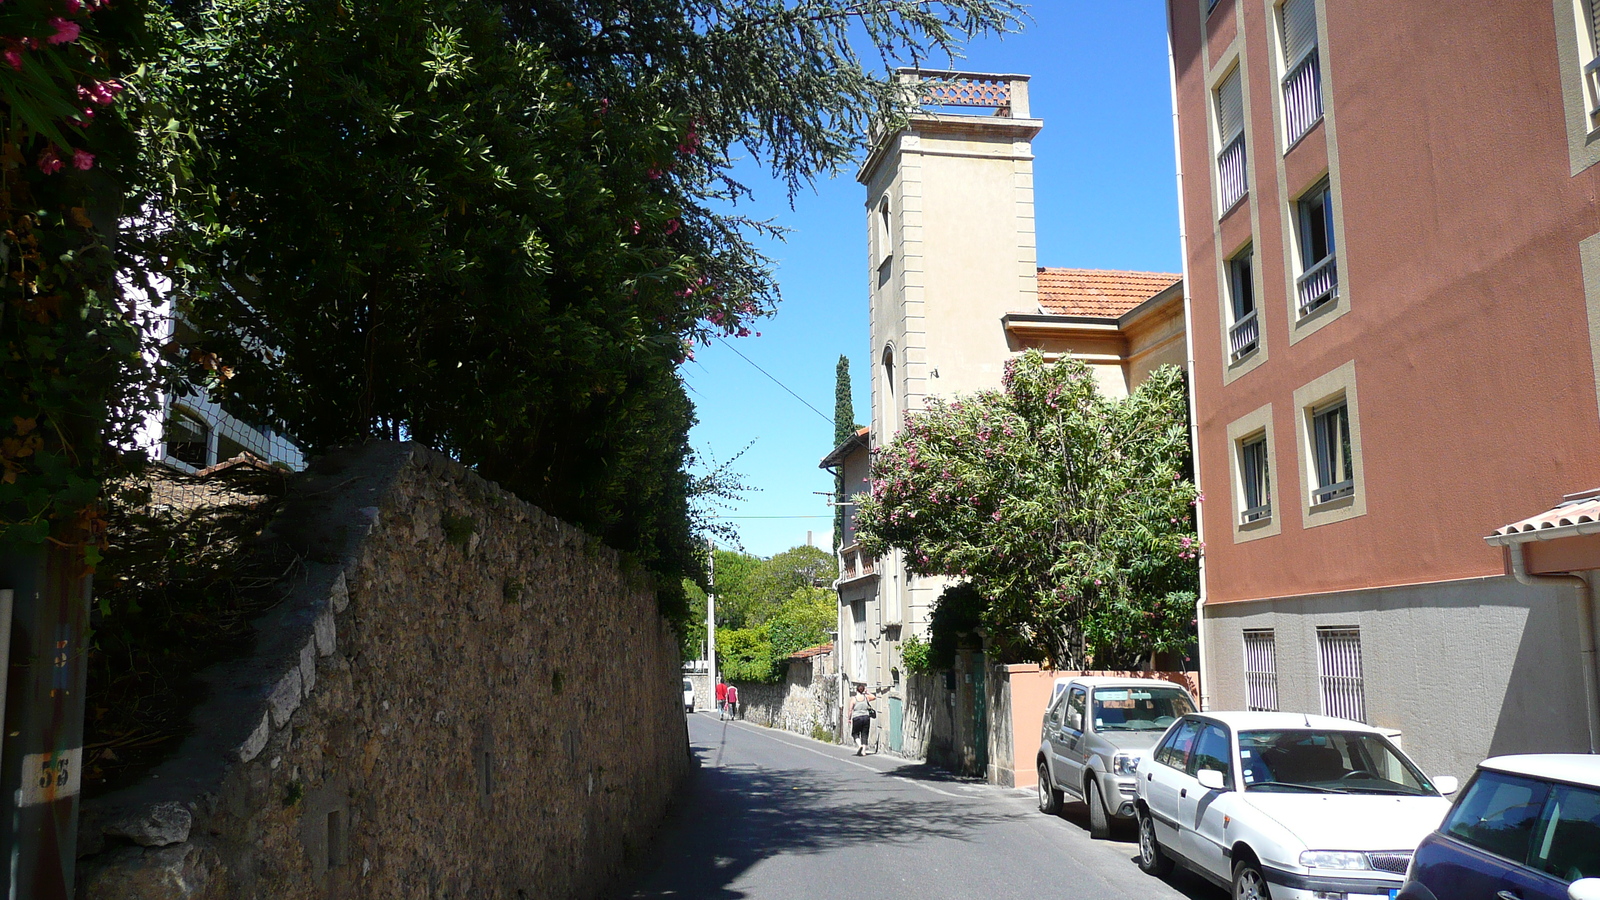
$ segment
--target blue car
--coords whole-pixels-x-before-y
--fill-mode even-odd
[[[1413,856],[1399,900],[1600,900],[1600,755],[1546,754],[1495,757],[1482,762],[1438,829],[1423,840]]]

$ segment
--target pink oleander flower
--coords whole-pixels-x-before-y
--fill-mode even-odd
[[[78,12],[82,6],[81,0],[66,0],[65,4],[68,14],[74,14]]]
[[[55,147],[50,146],[40,153],[36,161],[36,165],[43,174],[53,174],[61,170],[64,164]]]
[[[115,80],[99,81],[88,90],[89,98],[99,106],[110,106],[116,98],[126,87]]]
[[[93,167],[95,160],[95,156],[87,151],[80,149],[74,149],[72,162],[75,169],[82,171],[87,171]]]
[[[22,47],[13,46],[0,51],[0,57],[15,70],[21,71],[23,67]]]
[[[62,44],[77,41],[80,35],[81,29],[80,24],[58,16],[47,19],[47,23],[56,32],[46,39],[49,44]]]
[[[680,223],[678,219],[674,218],[667,221],[665,228],[665,233],[669,235],[676,233],[680,227]]]

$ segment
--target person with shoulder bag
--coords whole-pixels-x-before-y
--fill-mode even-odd
[[[852,738],[857,744],[856,756],[864,755],[867,745],[871,722],[877,713],[870,703],[877,698],[867,692],[865,683],[857,683],[851,709],[851,730]]]

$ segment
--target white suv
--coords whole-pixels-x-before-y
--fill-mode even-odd
[[[1137,810],[1140,839],[1139,866],[1150,874],[1164,874],[1176,862],[1231,890],[1236,900],[1310,900],[1335,896],[1351,899],[1395,897],[1417,844],[1437,826],[1451,805],[1442,795],[1456,790],[1455,778],[1430,779],[1380,732],[1362,723],[1320,716],[1266,712],[1191,713],[1174,724],[1139,765]]]

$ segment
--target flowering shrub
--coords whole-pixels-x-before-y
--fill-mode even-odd
[[[111,75],[118,61],[100,23],[111,14],[100,0],[9,0],[0,6],[0,83],[5,129],[0,142],[0,398],[0,541],[42,542],[48,538],[76,543],[101,529],[96,503],[108,460],[105,446],[127,440],[146,404],[150,373],[140,354],[140,331],[115,279],[116,261],[100,230],[113,222],[121,190],[103,180],[99,162],[109,150],[125,143],[127,134],[118,104],[123,84]]]
[[[1008,362],[1002,392],[987,392],[952,402],[933,401],[925,412],[911,414],[896,439],[874,458],[870,495],[859,497],[858,535],[868,552],[878,555],[900,548],[912,573],[968,579],[985,604],[981,617],[992,642],[1008,658],[1048,661],[1060,667],[1128,666],[1158,651],[1182,650],[1192,638],[1200,544],[1194,532],[1193,504],[1200,498],[1188,474],[1189,440],[1182,374],[1174,367],[1159,368],[1125,401],[1100,397],[1088,366],[1072,358],[1048,364],[1037,352]]]

